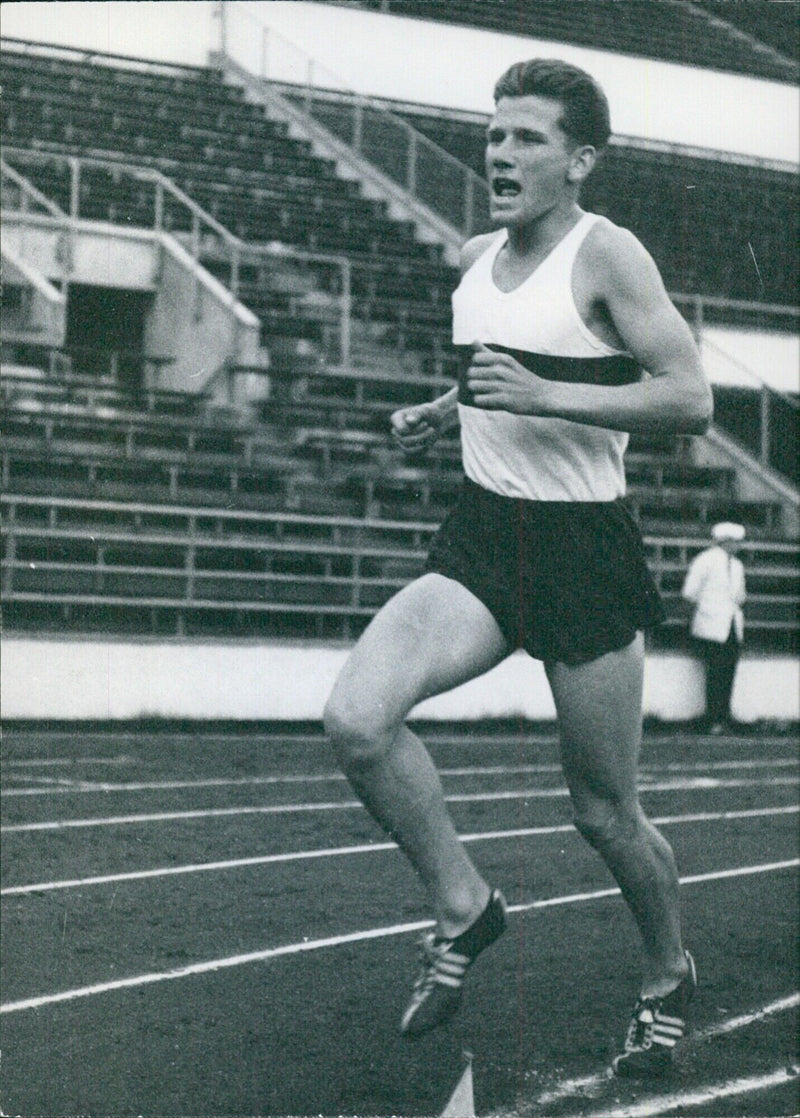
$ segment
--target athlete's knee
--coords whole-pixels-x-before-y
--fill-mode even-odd
[[[351,772],[374,763],[387,753],[400,727],[386,716],[384,708],[379,702],[366,703],[350,694],[343,688],[335,688],[325,707],[324,714],[324,725],[326,734],[335,752],[340,765],[345,772]]]
[[[575,807],[573,821],[577,830],[588,843],[599,851],[609,850],[630,843],[638,838],[643,822],[641,812],[637,805],[629,805],[603,800],[595,800]]]

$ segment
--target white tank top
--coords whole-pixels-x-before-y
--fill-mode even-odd
[[[587,212],[524,282],[510,292],[501,292],[491,273],[497,256],[508,236],[502,229],[484,254],[468,269],[452,296],[454,345],[470,346],[475,342],[511,349],[518,360],[539,372],[536,355],[549,355],[551,360],[542,357],[548,378],[598,383],[627,383],[641,376],[633,361],[594,336],[580,317],[572,294],[572,271],[577,252],[594,223],[607,219]],[[618,431],[553,418],[524,416],[474,407],[463,383],[458,397],[463,460],[466,475],[480,486],[506,496],[543,501],[611,501],[625,493],[623,457],[629,435]],[[609,380],[602,369],[621,363],[630,366],[620,379]],[[596,359],[588,361],[558,362],[558,358]]]

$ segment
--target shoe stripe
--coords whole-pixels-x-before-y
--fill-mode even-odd
[[[683,1035],[684,1031],[683,1027],[679,1027],[670,1025],[666,1025],[660,1022],[657,1022],[654,1027],[654,1032],[658,1033],[659,1032],[665,1035],[673,1035],[679,1037]]]
[[[685,1027],[685,1023],[683,1019],[678,1017],[671,1017],[664,1015],[659,1012],[656,1012],[655,1017],[655,1021],[660,1024],[678,1027],[682,1029]]]
[[[462,977],[451,976],[445,973],[437,972],[434,978],[434,981],[440,984],[456,989],[462,986]]]
[[[458,985],[462,984],[465,976],[463,972],[450,972],[446,970],[441,970],[437,969],[433,976],[434,980],[439,981],[445,981]]]
[[[653,1043],[669,1048],[674,1048],[679,1038],[667,1036],[654,1035],[652,1039]]]
[[[495,890],[485,911],[468,939],[459,944],[459,949],[454,950],[456,944],[466,933],[454,940],[441,940],[432,932],[425,935],[421,942],[423,957],[422,970],[415,983],[411,999],[401,1020],[401,1032],[410,1035],[420,1035],[447,1021],[457,1009],[461,996],[461,989],[467,970],[481,951],[497,939],[504,929],[505,904],[501,895]],[[463,953],[468,945],[470,954]]]
[[[453,961],[448,959],[436,960],[435,966],[438,971],[444,972],[452,974],[462,975],[466,972],[467,964]]]
[[[470,956],[463,955],[452,951],[448,951],[440,956],[441,961],[460,965],[465,968],[472,960]]]

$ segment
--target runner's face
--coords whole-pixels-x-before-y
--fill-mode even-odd
[[[561,128],[562,106],[557,100],[531,95],[501,98],[497,103],[494,116],[489,126],[486,153],[487,176],[490,188],[490,212],[493,224],[507,227],[525,225],[542,217],[564,199],[568,183],[567,173],[571,165],[576,146]]]

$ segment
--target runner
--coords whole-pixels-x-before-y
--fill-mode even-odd
[[[494,232],[474,238],[462,250],[462,279],[453,297],[453,340],[464,356],[459,386],[435,401],[398,411],[391,419],[396,439],[409,452],[426,448],[448,427],[460,422],[465,476],[462,494],[433,542],[425,574],[395,595],[371,622],[351,653],[326,706],[326,727],[343,770],[367,808],[407,856],[428,890],[437,929],[425,939],[423,966],[400,1026],[406,1037],[418,1036],[446,1022],[458,1008],[465,974],[480,952],[500,937],[505,925],[504,897],[486,882],[459,840],[446,808],[437,772],[424,745],[404,722],[417,703],[487,672],[519,647],[544,661],[558,716],[563,765],[579,832],[599,851],[619,885],[642,936],[644,960],[641,993],[615,1070],[619,1075],[664,1073],[696,986],[694,963],[682,946],[676,865],[669,845],[643,814],[636,786],[641,733],[644,631],[662,621],[662,606],[644,560],[641,537],[624,504],[623,456],[629,432],[702,433],[711,419],[711,396],[690,331],[669,300],[653,260],[632,234],[579,207],[579,191],[610,134],[607,98],[589,75],[563,62],[536,60],[511,66],[496,85],[486,156]]]

